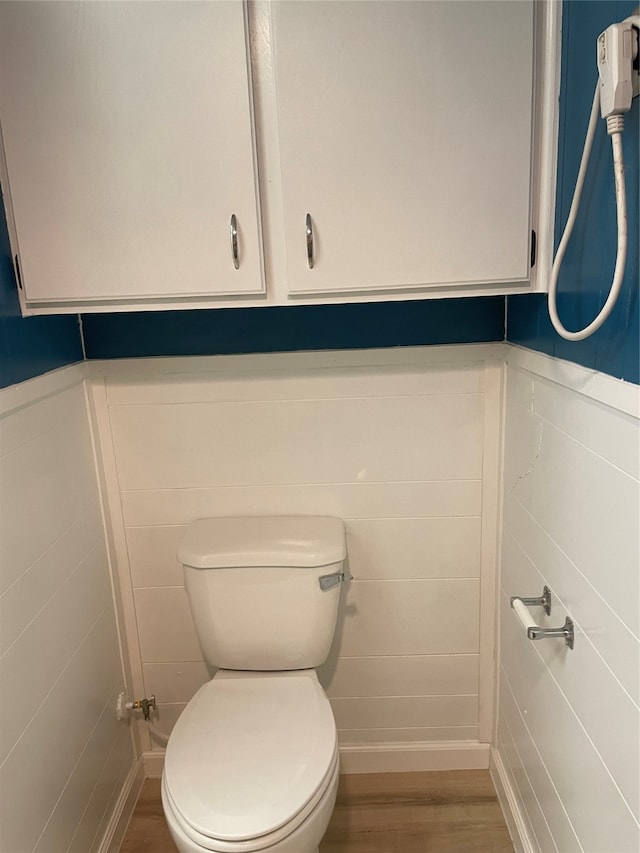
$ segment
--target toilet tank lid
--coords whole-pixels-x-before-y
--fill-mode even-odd
[[[186,566],[205,569],[274,566],[312,568],[341,562],[346,556],[345,532],[342,520],[334,517],[310,516],[244,516],[200,519],[188,526],[178,551],[178,561]]]

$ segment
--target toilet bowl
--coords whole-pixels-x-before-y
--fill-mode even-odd
[[[180,853],[260,853],[311,853],[316,850],[328,824],[336,796],[339,766],[336,731],[332,710],[313,670],[282,673],[230,673],[221,671],[195,695],[179,719],[168,744],[162,782],[162,801],[169,829]]]
[[[205,519],[194,522],[187,530],[177,555],[185,571],[185,586],[204,659],[219,672],[195,694],[178,719],[167,744],[162,782],[162,802],[168,826],[180,853],[315,853],[329,823],[337,792],[339,765],[337,731],[331,707],[314,670],[327,659],[335,628],[346,553],[343,522],[329,517],[276,516]]]

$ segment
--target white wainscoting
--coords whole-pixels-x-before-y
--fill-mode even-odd
[[[483,345],[369,351],[143,360],[91,363],[93,410],[98,429],[134,687],[140,695],[155,693],[159,704],[158,727],[168,733],[195,690],[210,677],[200,653],[175,552],[186,525],[198,517],[239,514],[329,514],[345,519],[350,567],[355,579],[345,590],[334,647],[319,675],[332,701],[337,721],[347,771],[456,766],[486,766],[492,729],[495,577],[502,347]],[[143,746],[153,746],[141,723]],[[480,596],[487,605],[480,619]]]
[[[636,853],[640,847],[640,711],[639,585],[640,581],[640,388],[582,368],[508,346],[501,608],[501,666],[497,751],[493,769],[504,807],[518,832],[517,847],[521,850],[602,853]],[[562,625],[567,614],[575,621],[576,637],[573,652],[560,640],[529,641],[509,607],[510,595],[539,596],[547,583],[554,597],[550,616],[535,608],[541,625]]]
[[[75,365],[0,391],[0,790],[0,849],[9,853],[90,853],[100,847],[133,760],[129,727],[115,720],[115,701],[122,684],[122,672],[105,539],[84,385],[85,368]]]

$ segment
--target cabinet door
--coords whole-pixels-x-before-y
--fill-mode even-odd
[[[512,283],[526,281],[529,275],[531,140],[532,132],[534,5],[532,0],[497,2],[289,2],[273,2],[271,20],[290,294]],[[307,258],[305,215],[312,217],[314,265],[310,270]]]
[[[131,1],[115,2],[0,2],[0,114],[17,248],[28,303],[118,300],[259,293],[263,286],[250,89],[243,2]],[[233,214],[237,217],[239,267],[234,268],[229,226]]]

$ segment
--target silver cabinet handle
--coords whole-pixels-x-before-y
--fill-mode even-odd
[[[309,269],[313,269],[314,265],[314,255],[313,232],[312,222],[310,214],[307,212],[306,219],[306,235],[307,257]]]
[[[231,248],[233,263],[236,270],[239,268],[238,239],[237,220],[235,214],[232,214],[230,221],[230,228]]]

